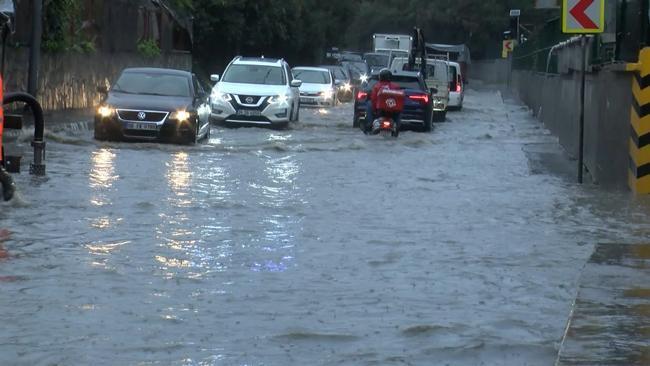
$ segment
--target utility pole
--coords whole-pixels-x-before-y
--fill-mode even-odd
[[[32,3],[33,8],[32,11],[32,30],[30,46],[29,71],[28,72],[28,91],[31,95],[36,96],[38,91],[38,85],[40,64],[41,50],[42,24],[43,0],[33,0]]]

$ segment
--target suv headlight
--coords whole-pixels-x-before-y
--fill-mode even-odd
[[[320,93],[320,95],[326,99],[328,99],[332,97],[333,95],[333,91],[331,90],[327,90]]]
[[[211,100],[214,102],[229,102],[233,99],[231,95],[227,93],[223,93],[217,90],[213,90],[211,94]]]
[[[289,98],[289,96],[285,95],[276,95],[278,96],[273,96],[269,98],[268,102],[271,104],[285,104],[288,102]]]

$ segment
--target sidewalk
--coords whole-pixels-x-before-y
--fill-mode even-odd
[[[583,365],[595,366],[600,365],[617,366],[650,365],[650,343],[647,339],[650,335],[650,245],[638,245],[602,244],[597,246],[595,251],[583,272],[579,291],[559,355],[556,366]]]

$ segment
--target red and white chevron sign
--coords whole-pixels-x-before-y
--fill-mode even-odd
[[[600,33],[604,32],[605,18],[605,0],[563,0],[563,33],[574,33],[587,34]]]

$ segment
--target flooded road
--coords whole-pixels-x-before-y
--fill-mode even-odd
[[[50,135],[47,180],[34,180],[25,174],[16,177],[22,200],[0,205],[0,228],[11,228],[12,236],[4,245],[9,258],[0,258],[0,365],[552,365],[576,292],[578,276],[595,243],[643,240],[649,231],[646,205],[633,203],[627,193],[603,193],[595,189],[576,187],[571,178],[553,172],[537,160],[559,149],[555,139],[519,105],[503,99],[497,91],[469,91],[464,111],[452,114],[430,134],[406,132],[397,140],[367,137],[351,127],[352,106],[345,105],[327,112],[301,111],[302,123],[289,131],[213,128],[211,141],[194,147],[155,144],[94,142],[90,131]]]

